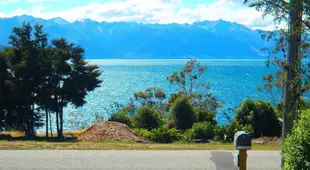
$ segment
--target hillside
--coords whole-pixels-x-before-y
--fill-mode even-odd
[[[28,22],[32,24],[37,23],[44,25],[44,31],[49,34],[50,39],[54,39],[63,37],[70,41],[77,43],[86,49],[86,58],[98,59],[113,58],[178,58],[193,56],[197,58],[261,58],[265,56],[259,50],[267,44],[260,38],[258,31],[249,29],[245,26],[235,23],[222,20],[214,21],[206,21],[189,24],[168,24],[164,25],[158,24],[147,24],[116,22],[112,23],[106,22],[99,22],[88,20],[81,22],[75,22],[71,23],[59,18],[46,20],[23,15],[11,18],[0,18],[0,44],[8,45],[8,38],[13,27],[20,25],[24,21]]]

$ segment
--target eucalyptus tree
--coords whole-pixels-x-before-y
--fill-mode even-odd
[[[276,41],[275,48],[270,50],[270,58],[269,63],[279,66],[280,70],[275,76],[268,75],[265,79],[269,84],[274,84],[283,89],[283,125],[283,138],[285,138],[286,134],[291,132],[293,120],[297,118],[297,114],[299,105],[298,103],[300,99],[301,94],[308,89],[308,65],[303,65],[302,60],[307,57],[309,50],[309,40],[307,36],[310,28],[310,5],[308,0],[289,0],[291,1],[283,0],[244,0],[245,3],[259,11],[262,11],[263,17],[270,15],[274,17],[274,22],[277,29],[281,23],[286,23],[289,28],[282,28],[279,32],[275,31],[264,37],[269,40],[272,39]],[[275,83],[273,80],[276,77],[277,79]],[[267,85],[267,90],[271,87]],[[302,81],[305,77],[306,81]]]
[[[306,58],[309,51],[309,41],[308,37],[310,26],[310,5],[309,0],[244,0],[245,3],[259,11],[263,11],[263,17],[269,15],[273,16],[275,25],[277,26],[282,23],[288,24],[288,28],[281,29],[281,34],[279,38],[276,38],[276,48],[272,49],[270,54],[273,59],[272,63],[276,63],[277,66],[281,66],[280,71],[284,71],[284,76],[279,76],[278,79],[282,79],[283,84],[279,87],[283,87],[283,109],[282,142],[283,144],[287,134],[291,133],[293,122],[294,120],[298,120],[298,113],[300,105],[299,103],[302,92],[308,89],[309,86],[308,81],[309,76],[308,72],[309,67],[303,65],[302,59]],[[267,82],[271,82],[272,76],[266,77]],[[267,39],[272,39],[274,32],[267,37]],[[306,81],[301,80],[306,77]]]
[[[207,69],[207,68],[201,65],[197,60],[193,59],[186,63],[184,67],[181,71],[172,73],[167,79],[173,87],[175,87],[178,91],[178,92],[170,97],[174,100],[169,100],[169,104],[175,100],[179,97],[183,95],[189,97],[193,103],[195,107],[199,110],[206,110],[206,111],[215,113],[216,109],[217,109],[221,106],[221,102],[218,101],[216,97],[209,92],[210,86],[211,85],[205,81],[207,81],[204,76],[204,74]]]
[[[151,88],[148,88],[144,91],[142,91],[134,93],[134,98],[138,103],[140,105],[148,105],[155,108],[163,114],[168,110],[167,107],[167,105],[162,102],[166,99],[166,93],[162,90],[158,88],[154,87],[149,87]]]

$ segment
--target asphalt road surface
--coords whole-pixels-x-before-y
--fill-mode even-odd
[[[52,170],[61,169],[65,170],[69,169],[78,170],[86,170],[90,169],[99,170],[214,170],[236,170],[233,161],[233,155],[237,152],[233,151],[52,151],[43,150],[39,151],[0,151],[0,170]],[[280,151],[250,151],[248,154],[248,170],[280,170]]]

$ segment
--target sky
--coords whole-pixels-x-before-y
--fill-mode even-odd
[[[81,21],[88,19],[94,20],[100,22],[104,21],[109,22],[115,22],[120,21],[144,23],[158,23],[162,24],[173,23],[181,23],[179,24],[197,22],[207,20],[213,21],[216,20],[221,19],[242,24],[254,29],[258,29],[273,30],[274,28],[272,17],[267,17],[262,20],[261,13],[247,6],[242,3],[243,0],[0,0],[0,18],[24,15],[29,15],[45,19],[60,17],[70,22]]]

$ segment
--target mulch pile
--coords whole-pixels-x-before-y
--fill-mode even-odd
[[[281,138],[275,137],[260,137],[262,138],[253,139],[254,143],[262,144],[271,145],[277,145],[281,144]]]
[[[131,130],[127,125],[121,123],[115,122],[101,122],[95,124],[87,130],[81,135],[78,138],[79,141],[95,142],[104,141],[128,141],[133,140],[137,142],[144,142],[144,138],[140,136],[133,132],[132,128]]]

